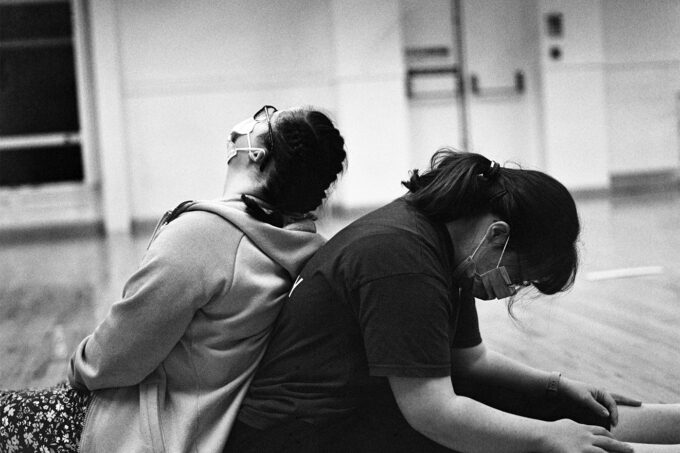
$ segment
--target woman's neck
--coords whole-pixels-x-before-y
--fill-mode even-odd
[[[445,224],[451,238],[454,249],[454,262],[456,265],[472,254],[474,250],[481,240],[486,232],[488,227],[494,220],[494,216],[490,213],[470,218],[457,219]]]
[[[260,179],[259,174],[255,174],[249,169],[245,169],[229,168],[223,189],[223,198],[232,197],[240,197],[241,194],[251,195],[255,197],[262,198],[263,194],[264,184]]]

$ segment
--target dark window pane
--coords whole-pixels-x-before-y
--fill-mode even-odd
[[[0,150],[0,186],[6,186],[34,185],[46,183],[73,181],[83,182],[83,164],[79,145],[42,147]]]
[[[70,4],[66,2],[51,2],[47,3],[11,4],[0,6],[0,41],[68,37],[72,36],[71,25],[71,17]]]
[[[57,132],[71,132],[79,130],[73,48],[68,45],[50,48],[37,47],[0,49],[0,135],[15,135]]]

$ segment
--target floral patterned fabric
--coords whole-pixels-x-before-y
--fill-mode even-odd
[[[0,390],[0,451],[4,453],[25,452],[77,452],[85,418],[92,397],[90,393],[76,390],[66,383],[62,383],[48,389],[33,389],[13,391]]]

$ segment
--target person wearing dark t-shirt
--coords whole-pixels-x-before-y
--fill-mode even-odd
[[[433,155],[431,170],[421,176],[416,170],[406,185],[410,193],[363,217],[339,232],[309,260],[297,279],[280,314],[267,351],[245,397],[226,450],[230,452],[500,452],[541,451],[549,452],[632,451],[629,445],[613,438],[610,430],[618,423],[619,407],[610,393],[589,385],[529,367],[486,349],[480,335],[475,300],[512,297],[521,287],[530,285],[548,295],[571,287],[577,268],[576,242],[580,228],[574,200],[562,184],[538,171],[504,168],[478,154],[460,153],[445,149]],[[633,402],[621,397],[619,404]]]
[[[449,375],[451,367],[450,349],[471,347],[481,343],[473,297],[469,293],[461,295],[452,280],[453,247],[444,225],[431,223],[401,199],[365,217],[339,233],[323,251],[315,256],[299,277],[285,309],[281,313],[267,357],[272,359],[261,366],[258,376],[268,376],[264,381],[256,380],[240,414],[241,421],[258,428],[269,428],[281,415],[291,411],[298,419],[324,424],[352,411],[362,403],[364,396],[389,391],[386,380],[368,377],[384,377],[393,374],[416,377],[436,377]],[[328,393],[325,399],[306,399],[303,395]]]

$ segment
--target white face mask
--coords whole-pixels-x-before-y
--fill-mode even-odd
[[[515,295],[517,291],[516,285],[512,283],[506,268],[500,265],[507,246],[509,241],[509,234],[506,240],[500,257],[496,267],[482,274],[477,273],[476,264],[473,259],[476,254],[486,239],[486,234],[483,239],[470,256],[465,259],[462,263],[458,265],[454,271],[454,278],[464,277],[472,280],[472,295],[477,298],[482,300],[501,299]]]
[[[227,164],[236,156],[238,152],[247,152],[251,160],[256,163],[260,161],[266,155],[267,149],[256,147],[252,147],[251,138],[251,134],[258,121],[252,118],[249,118],[237,124],[231,131],[237,133],[240,135],[246,135],[248,144],[248,147],[240,147],[242,148],[233,147],[227,155]]]

